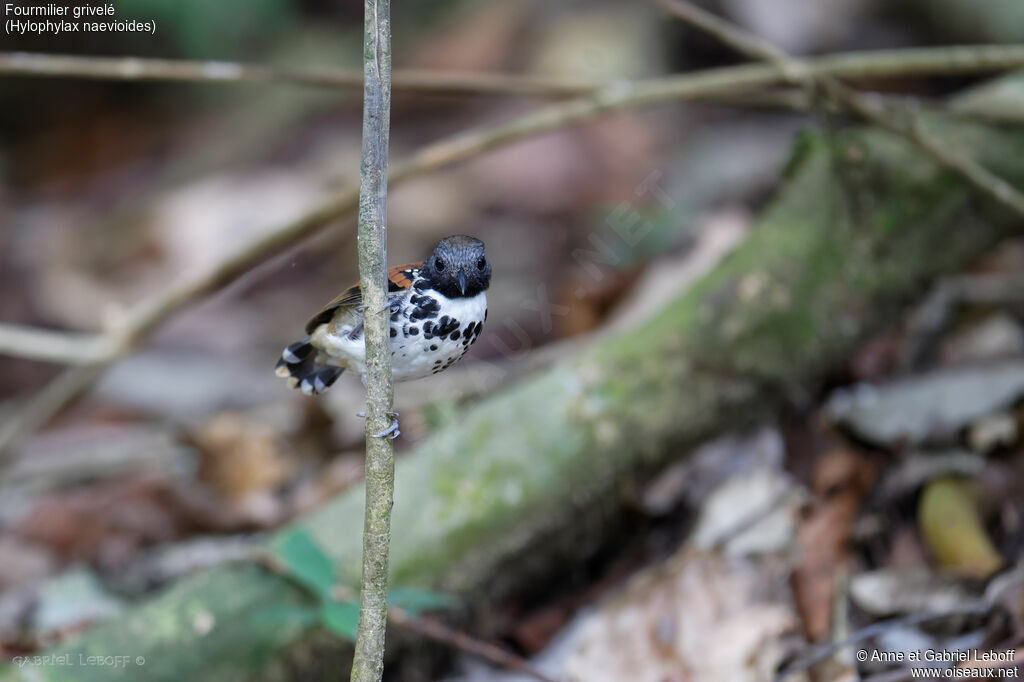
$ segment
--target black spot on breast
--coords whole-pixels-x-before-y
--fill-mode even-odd
[[[419,334],[419,328],[415,326],[411,326],[408,331],[410,335],[415,336]]]
[[[413,307],[410,315],[410,319],[415,320],[420,320],[434,318],[438,315],[439,309],[439,302],[428,295],[417,295],[410,296],[410,303]]]
[[[397,335],[397,330],[393,327],[391,328],[390,329],[390,337],[394,339]]]
[[[464,338],[463,345],[467,346],[475,341],[477,336],[482,328],[482,322],[479,321],[468,325],[463,333]]]
[[[434,324],[426,338],[431,338],[435,336],[442,338],[442,339],[458,329],[460,325],[459,321],[448,316],[442,316],[435,326]]]
[[[438,350],[438,346],[436,344],[432,344],[429,346],[429,350],[432,351],[436,351]]]
[[[455,341],[459,339],[460,337],[460,333],[458,329],[454,330],[456,331],[451,332],[450,337],[449,335],[450,340]]]

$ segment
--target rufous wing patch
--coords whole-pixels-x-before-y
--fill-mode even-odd
[[[331,301],[318,313],[307,322],[305,329],[307,334],[311,334],[322,324],[329,323],[334,317],[336,312],[343,307],[360,305],[362,301],[360,284],[356,283],[345,290]],[[416,262],[393,267],[388,270],[389,292],[394,293],[411,288],[413,281],[423,262]]]

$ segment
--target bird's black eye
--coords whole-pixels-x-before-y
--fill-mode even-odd
[[[446,266],[444,261],[439,258],[435,258],[434,266],[436,270],[440,271],[444,270]]]
[[[481,271],[485,269],[486,265],[486,259],[482,256],[477,262],[476,266]]]

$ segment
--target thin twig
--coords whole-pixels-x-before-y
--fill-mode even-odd
[[[1024,217],[1024,196],[1011,185],[976,162],[951,150],[949,146],[925,133],[913,113],[907,108],[897,112],[883,110],[877,107],[871,98],[847,87],[837,80],[838,74],[819,74],[808,61],[794,58],[759,37],[692,4],[687,0],[656,0],[680,19],[707,33],[747,56],[768,62],[780,70],[790,82],[805,84],[812,80],[821,85],[831,96],[864,119],[882,128],[905,138],[934,160],[958,173],[973,187],[1018,214]]]
[[[704,32],[743,55],[777,66],[790,83],[800,86],[806,98],[808,107],[814,114],[827,145],[834,150],[838,148],[837,127],[828,102],[816,78],[810,76],[807,66],[801,61],[795,59],[768,41],[684,0],[655,0],[679,19]],[[848,167],[838,154],[831,154],[831,169],[838,188],[840,201],[837,205],[837,222],[856,221],[859,210],[856,193],[852,189]]]
[[[722,43],[738,52],[754,59],[777,65],[786,75],[786,79],[792,82],[800,82],[805,78],[806,70],[803,65],[790,59],[789,55],[769,42],[699,7],[683,0],[654,0],[675,17],[712,36]]]
[[[4,454],[4,446],[17,442],[26,434],[31,433],[45,426],[68,402],[88,389],[101,374],[107,363],[82,364],[84,365],[64,369],[42,389],[33,395],[15,415],[0,424],[0,454]]]
[[[838,82],[824,80],[824,87],[833,95],[861,117],[879,127],[901,136],[910,141],[934,160],[958,173],[973,187],[1019,215],[1024,216],[1024,195],[1007,182],[970,158],[954,151],[947,142],[940,141],[923,131],[917,119],[905,106],[901,111],[887,111],[874,105],[870,97],[858,94]]]
[[[390,0],[364,0],[364,73],[362,143],[358,223],[358,252],[364,323],[366,398],[365,438],[366,450],[362,575],[357,635],[350,682],[380,682],[383,675],[387,617],[388,575],[391,517],[394,494],[394,452],[392,438],[385,437],[393,418],[393,394],[389,329],[390,321],[387,299],[387,241],[386,220],[391,89],[391,43]]]
[[[605,113],[671,102],[699,101],[747,94],[788,80],[779,65],[753,64],[697,72],[608,86],[588,96],[549,105],[502,124],[461,133],[427,146],[391,171],[389,181],[392,185],[523,139],[596,118]],[[116,348],[119,354],[133,349],[159,324],[191,302],[221,288],[260,263],[354,209],[358,204],[358,188],[348,187],[302,218],[284,225],[245,246],[205,272],[177,284],[129,312],[119,325]],[[810,73],[815,76],[876,77],[926,74],[978,73],[1024,66],[1024,46],[986,46],[914,49],[840,54],[803,61]],[[79,373],[77,382],[61,380],[31,398],[18,414],[0,428],[0,453],[7,451],[16,440],[47,422],[50,418],[89,387],[92,382]],[[94,363],[92,377],[116,358],[110,356]],[[25,354],[9,344],[4,349],[14,354]]]
[[[0,323],[0,354],[13,355],[28,359],[71,364],[88,364],[109,358],[113,351],[105,335],[99,334],[86,334],[49,330],[14,324]]]
[[[206,84],[273,84],[344,89],[361,88],[362,73],[353,69],[294,69],[236,62],[179,60],[131,57],[108,57],[19,52],[0,52],[0,77],[66,78],[139,82],[168,82]],[[591,95],[613,84],[526,74],[406,69],[393,72],[392,90],[426,95],[489,96],[514,96],[556,99]],[[838,66],[843,71],[853,70],[847,75],[854,77],[865,68],[873,78],[985,71],[1022,65],[1015,53],[991,54],[970,66],[972,59],[961,59],[963,63],[951,68],[948,60],[920,50],[905,50],[908,62],[902,66],[895,52],[862,52],[839,56],[851,58]],[[716,100],[729,106],[807,111],[811,106],[807,96],[793,91],[721,94]],[[972,112],[958,115],[971,119],[982,118],[996,122],[1019,119],[1002,112]],[[672,0],[656,0],[675,13],[680,10]]]
[[[361,73],[357,70],[304,70],[234,62],[173,60],[130,57],[96,57],[17,52],[0,52],[0,76],[81,78],[101,80],[214,83],[272,83],[355,89],[361,86]],[[982,45],[852,52],[842,53],[805,61],[814,75],[831,75],[844,78],[894,78],[928,75],[951,75],[999,71],[1024,66],[1024,47],[1011,45]],[[402,70],[393,74],[393,88],[437,94],[538,96],[545,97],[583,96],[602,90],[611,84],[540,76],[476,72],[444,72],[433,70]],[[764,85],[787,80],[786,75],[762,70],[758,79]],[[738,72],[749,69],[749,65],[729,69]]]
[[[543,672],[521,657],[494,644],[477,639],[464,632],[450,628],[437,620],[413,616],[400,608],[390,607],[388,611],[389,622],[410,631],[453,648],[483,659],[497,666],[525,674],[542,682],[560,682],[557,679]]]
[[[273,83],[355,90],[362,87],[362,71],[357,69],[305,70],[235,62],[177,60],[130,57],[100,57],[18,52],[0,52],[0,75],[30,77],[48,77],[149,82],[238,83]],[[502,95],[558,98],[585,95],[598,89],[604,84],[531,75],[425,70],[403,70],[393,74],[393,87],[404,91],[441,95]]]

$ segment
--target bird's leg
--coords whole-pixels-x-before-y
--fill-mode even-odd
[[[400,435],[399,424],[398,418],[400,414],[396,411],[390,411],[385,414],[391,417],[393,421],[390,427],[382,432],[375,434],[371,434],[372,437],[379,438],[389,437],[392,441]],[[355,415],[362,418],[366,417],[366,412],[360,412]]]
[[[378,312],[382,313],[388,311],[392,314],[399,312],[401,309],[401,296],[394,296],[389,299],[389,303]],[[363,332],[364,324],[360,321],[347,335],[348,340],[355,340]],[[365,306],[356,306],[356,310],[362,314],[365,310]],[[364,388],[365,386],[365,376],[364,378]]]
[[[394,296],[391,296],[386,306],[379,310],[378,313],[382,313],[388,311],[392,313],[398,312],[401,308],[401,303],[402,295],[398,295]],[[365,307],[363,304],[355,307],[356,312],[365,313]]]
[[[378,434],[371,434],[372,437],[379,438],[388,437],[393,440],[400,435],[399,424],[398,418],[399,414],[396,410],[385,413],[392,417],[393,422],[390,427]],[[401,310],[401,296],[393,296],[388,300],[388,305],[378,312],[382,313],[390,311],[391,315]],[[360,378],[365,389],[367,386],[367,375],[363,373]],[[366,412],[361,412],[356,415],[365,419]],[[364,324],[360,323],[355,329],[361,330]]]

